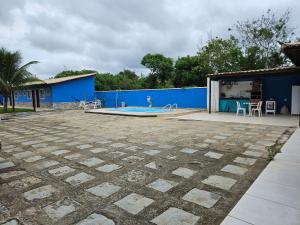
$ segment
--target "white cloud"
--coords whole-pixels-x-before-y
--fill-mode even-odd
[[[0,45],[11,50],[21,50],[25,60],[39,60],[40,64],[32,66],[31,71],[42,78],[52,76],[64,69],[81,69],[85,68],[94,69],[105,72],[117,72],[125,68],[134,70],[138,72],[146,72],[145,68],[140,65],[141,58],[148,53],[161,53],[174,58],[190,54],[195,54],[199,46],[206,41],[210,35],[223,37],[228,35],[227,28],[239,20],[256,17],[270,8],[276,12],[281,13],[287,9],[291,9],[291,26],[297,26],[297,16],[300,11],[300,3],[296,0],[270,0],[260,1],[256,0],[250,1],[230,0],[226,1],[214,0],[207,2],[192,0],[183,1],[179,0],[128,0],[124,1],[110,0],[99,1],[95,0],[84,1],[78,0],[43,0],[39,1],[29,0],[13,0],[1,2],[0,15]]]

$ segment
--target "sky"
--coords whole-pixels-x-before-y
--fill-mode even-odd
[[[268,9],[272,9],[275,13],[281,14],[288,9],[291,13],[291,26],[296,28],[296,33],[300,35],[300,28],[297,23],[300,13],[300,0],[212,0],[206,1],[194,0],[65,0],[1,0],[0,9],[0,46],[12,51],[19,50],[22,54],[24,63],[33,60],[41,62],[30,67],[30,72],[43,79],[53,76],[63,70],[72,70],[91,69],[103,72],[116,73],[124,69],[131,69],[139,74],[148,72],[140,63],[143,56],[148,53],[160,53],[175,59],[183,56],[196,54],[199,48],[209,39],[216,36],[224,38],[228,37],[228,28],[239,21],[258,17]]]

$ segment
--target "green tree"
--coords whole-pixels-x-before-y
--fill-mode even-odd
[[[14,95],[14,91],[19,88],[23,86],[25,83],[37,79],[31,74],[27,70],[30,65],[38,63],[37,61],[31,61],[21,66],[22,60],[21,53],[17,51],[15,52],[10,52],[3,48],[1,48],[0,51],[0,92],[4,97],[4,104],[3,111],[7,113],[8,98]],[[14,112],[15,104],[14,99],[12,99],[13,107]]]
[[[234,33],[241,45],[242,49],[245,53],[246,62],[248,59],[251,65],[244,65],[245,67],[253,69],[262,68],[268,68],[280,66],[287,63],[287,58],[281,53],[278,42],[289,42],[293,40],[294,36],[294,29],[289,26],[290,17],[290,13],[288,10],[279,16],[277,15],[269,9],[262,15],[258,18],[253,19],[244,21],[239,21],[231,28],[228,29]],[[253,60],[257,60],[254,62]]]
[[[217,37],[217,38],[212,39],[208,42],[206,46],[202,47],[198,53],[198,61],[199,59],[198,69],[199,71],[203,70],[210,73],[232,71],[237,71],[241,69],[240,63],[243,57],[242,52],[238,44],[238,40],[231,36],[229,39],[222,39]]]
[[[95,87],[96,91],[103,91],[114,90],[118,89],[118,87],[114,78],[114,75],[109,73],[97,73],[95,79]]]
[[[192,86],[203,85],[203,82],[201,82],[200,76],[198,73],[198,68],[199,61],[197,56],[191,56],[179,57],[175,63],[175,67],[174,74],[172,81],[174,86],[177,87],[183,87]]]
[[[129,70],[124,70],[115,75],[115,78],[118,84],[119,89],[125,90],[136,89],[142,88],[141,83],[141,82],[138,75],[133,71]]]
[[[133,80],[138,80],[139,78],[137,74],[133,71],[126,69],[124,70],[119,72],[117,75],[118,76],[126,78]]]
[[[84,69],[82,70],[75,70],[77,71],[70,70],[66,70],[59,73],[54,76],[54,78],[59,78],[71,76],[81,75],[86,74],[97,73],[97,71],[93,70]]]
[[[159,81],[162,85],[165,85],[167,80],[171,79],[173,70],[173,60],[161,54],[146,54],[143,58],[141,62],[141,64],[150,69],[150,74],[153,85],[157,85]]]

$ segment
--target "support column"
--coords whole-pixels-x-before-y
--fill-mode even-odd
[[[208,106],[208,111],[210,115],[211,113],[211,79],[212,78],[208,77],[208,90],[209,88],[208,92],[209,90]]]
[[[36,113],[37,104],[36,99],[36,93],[34,89],[32,91],[32,98],[33,108]]]

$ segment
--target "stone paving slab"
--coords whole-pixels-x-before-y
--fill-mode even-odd
[[[28,187],[42,182],[42,179],[32,176],[28,176],[30,177],[26,177],[19,180],[12,181],[8,183],[9,186],[15,188],[26,188]]]
[[[68,166],[61,166],[63,167],[59,167],[54,169],[48,170],[49,173],[54,176],[62,176],[66,175],[75,171],[75,169]]]
[[[41,161],[36,164],[35,163],[35,168],[39,170],[40,170],[50,167],[54,166],[59,164],[59,162],[54,160],[44,160],[46,161]]]
[[[157,180],[147,185],[149,187],[158,191],[162,192],[166,192],[177,185],[178,185],[178,183],[173,181],[161,179],[157,179]]]
[[[238,157],[234,159],[234,162],[237,163],[247,165],[254,165],[257,160],[252,158],[250,158]]]
[[[99,197],[106,198],[113,194],[117,192],[121,189],[121,187],[116,185],[111,184],[111,183],[106,182],[101,184],[100,184],[96,186],[92,187],[88,189],[85,190],[90,193]]]
[[[29,151],[26,151],[22,152],[13,154],[14,157],[18,159],[21,159],[26,158],[33,155],[33,152]]]
[[[109,145],[114,148],[125,148],[126,146],[126,144],[122,143],[116,143]]]
[[[27,173],[26,171],[20,170],[18,171],[11,171],[4,173],[0,173],[0,178],[5,180],[10,178],[22,175]]]
[[[133,215],[137,214],[155,201],[138,194],[134,193],[133,193],[116,202],[114,204],[123,209],[129,213],[133,214]]]
[[[106,152],[109,150],[105,148],[97,148],[89,150],[93,153],[97,154],[98,153]]]
[[[243,153],[243,154],[249,156],[256,157],[260,157],[264,154],[262,152],[250,151],[248,150]]]
[[[151,162],[147,164],[144,166],[151,169],[157,169],[157,166],[155,162]]]
[[[224,155],[220,153],[213,152],[209,151],[211,152],[208,152],[204,155],[207,157],[215,159],[219,159]]]
[[[115,170],[117,170],[121,168],[122,168],[122,166],[115,164],[106,164],[102,166],[101,166],[95,169],[102,172],[109,173]]]
[[[50,153],[57,156],[60,155],[65,154],[71,152],[68,150],[60,150],[56,151]]]
[[[241,167],[233,165],[227,165],[221,169],[221,171],[230,173],[238,175],[244,175],[248,170],[248,169]]]
[[[46,213],[53,221],[57,221],[62,218],[71,213],[74,212],[80,208],[80,204],[75,201],[65,198],[45,207],[43,209]]]
[[[196,152],[197,152],[199,151],[195,149],[185,148],[179,151],[181,152],[189,154],[192,154]]]
[[[160,153],[162,151],[156,150],[150,150],[142,152],[146,154],[148,155],[151,155],[152,156]]]
[[[24,161],[29,163],[38,161],[45,158],[45,157],[38,155],[34,155],[36,156],[32,156],[24,159]]]
[[[47,185],[34,189],[33,189],[24,193],[23,195],[24,197],[25,198],[30,201],[37,199],[41,199],[49,197],[57,191],[52,185]]]
[[[91,167],[96,166],[104,162],[104,160],[94,157],[90,158],[80,162],[79,163],[88,167]]]
[[[185,195],[183,197],[184,200],[195,203],[206,208],[210,208],[214,206],[219,200],[221,197],[220,195],[210,192],[204,190],[200,190],[196,188],[194,188]]]
[[[172,207],[157,217],[152,220],[151,222],[158,225],[192,225],[196,224],[200,217],[198,216],[196,216],[190,213],[177,208]]]
[[[112,221],[114,220],[109,219],[106,217],[100,214],[94,213],[92,214],[83,220],[76,224],[77,225],[114,225],[116,224]]]
[[[4,169],[13,167],[16,165],[12,162],[2,162],[4,163],[0,163],[0,169]]]
[[[12,219],[8,221],[3,223],[2,225],[20,225],[19,221],[15,219]]]
[[[190,178],[192,176],[197,172],[195,171],[187,168],[183,168],[182,167],[178,168],[171,173],[185,178]]]
[[[72,160],[80,159],[82,156],[81,154],[77,153],[69,155],[68,155],[64,157],[65,159]]]
[[[236,180],[231,178],[215,175],[211,175],[213,176],[210,176],[206,179],[202,181],[205,184],[220,188],[226,190],[230,190],[232,186],[236,183]]]
[[[92,145],[88,144],[83,144],[85,145],[80,145],[76,147],[81,150],[87,149],[93,147]]]
[[[83,183],[93,180],[95,177],[91,175],[87,174],[83,172],[79,173],[73,176],[66,178],[65,181],[70,184],[74,186],[77,186]]]

